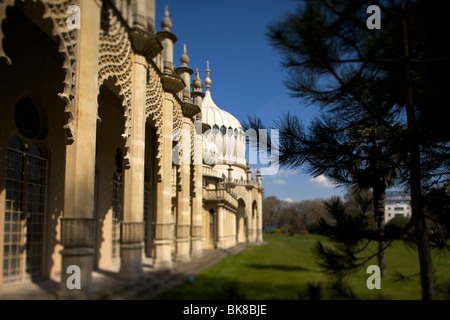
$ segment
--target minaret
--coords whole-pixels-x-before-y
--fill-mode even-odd
[[[172,26],[172,22],[169,16],[169,10],[166,4],[164,18],[162,19],[161,26],[163,30],[157,33],[157,37],[158,37],[163,47],[162,54],[164,66],[163,68],[163,72],[172,73],[174,72],[173,59],[173,50],[174,44],[177,40],[177,37],[171,31]]]
[[[232,175],[233,169],[232,165],[229,165],[228,170],[227,168],[228,172],[228,182],[232,182],[233,178],[232,180]]]
[[[261,176],[260,170],[258,167],[256,176],[258,187],[261,187],[261,179],[262,181]]]
[[[251,179],[251,172],[250,167],[247,163],[246,171],[247,183],[250,183]]]
[[[193,80],[191,86],[192,90],[191,95],[193,104],[198,105],[201,109],[202,103],[202,99],[205,95],[202,90],[204,86],[199,76],[199,72],[197,67],[196,72],[196,76]],[[198,120],[201,120],[201,112],[200,115],[200,119]]]
[[[186,44],[184,44],[183,49],[183,53],[180,59],[181,65],[180,67],[176,69],[177,74],[179,75],[186,85],[185,89],[182,91],[180,99],[184,102],[190,102],[190,98],[191,96],[189,88],[190,81],[190,77],[193,73],[193,71],[188,65],[189,61],[189,57],[188,57],[186,48]]]

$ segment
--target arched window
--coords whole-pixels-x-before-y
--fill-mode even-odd
[[[28,95],[18,101],[15,106],[14,111],[14,120],[17,127],[20,133],[24,138],[29,139],[41,139],[46,132],[47,126],[46,116],[45,118],[43,114],[42,108],[38,109],[33,102],[33,101]]]
[[[217,125],[213,125],[212,130],[213,135],[216,135],[219,131],[219,127]]]
[[[226,127],[223,125],[220,127],[220,131],[223,137],[224,136],[225,136],[227,131]]]
[[[43,263],[44,224],[47,182],[46,180],[48,160],[45,158],[41,148],[38,144],[34,143],[27,147],[17,136],[9,138],[7,154],[6,191],[4,221],[4,243],[3,278],[6,283],[31,279],[39,279],[42,275]]]
[[[120,256],[120,224],[122,220],[123,212],[123,180],[122,176],[123,166],[123,155],[122,151],[119,147],[116,151],[115,159],[116,161],[116,171],[113,176],[113,192],[112,215],[112,233],[111,237],[112,243],[112,258],[115,259]]]

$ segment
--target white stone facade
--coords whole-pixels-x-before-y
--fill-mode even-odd
[[[386,192],[385,199],[385,223],[389,222],[392,219],[399,216],[411,218],[411,207],[410,203],[411,199],[409,194],[402,192],[397,192],[392,191]]]

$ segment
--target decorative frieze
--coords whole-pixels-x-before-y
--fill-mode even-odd
[[[176,225],[176,238],[179,239],[189,238],[190,236],[190,225]]]
[[[144,223],[142,222],[122,222],[121,225],[121,243],[139,243],[143,241],[144,241]]]
[[[157,223],[155,227],[155,240],[169,240],[173,238],[173,223],[171,222],[169,223]]]
[[[194,238],[199,238],[203,237],[202,231],[203,233],[203,227],[201,226],[191,226],[191,237]]]
[[[61,243],[66,249],[71,248],[84,248],[82,247],[92,248],[94,245],[94,219],[90,218],[70,218],[62,217],[61,220]]]

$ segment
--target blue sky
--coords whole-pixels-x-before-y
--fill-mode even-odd
[[[271,47],[265,34],[269,24],[284,17],[287,12],[292,11],[298,6],[298,1],[291,0],[166,0],[156,0],[156,32],[161,30],[160,22],[164,15],[164,6],[168,5],[173,26],[171,31],[179,38],[174,47],[174,63],[179,66],[179,59],[182,54],[183,44],[187,45],[187,52],[190,59],[189,65],[194,71],[197,67],[203,82],[205,78],[206,60],[210,62],[211,93],[215,103],[221,108],[231,113],[240,121],[246,120],[248,115],[258,114],[266,126],[271,127],[274,120],[278,119],[282,114],[289,111],[300,115],[304,124],[308,124],[310,119],[318,114],[318,109],[313,106],[308,106],[297,98],[291,98],[283,82],[287,76],[286,71],[281,68],[281,55]],[[281,199],[297,201],[319,198],[327,198],[333,195],[343,195],[344,189],[334,187],[324,176],[314,180],[300,168],[294,171],[280,168],[278,174],[262,176],[266,196],[274,195]]]

